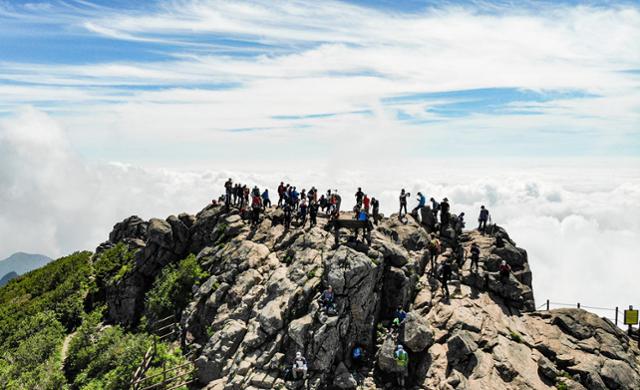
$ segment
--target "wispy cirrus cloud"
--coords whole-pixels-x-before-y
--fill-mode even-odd
[[[304,145],[333,136],[350,142],[365,137],[373,144],[386,142],[391,138],[409,138],[426,153],[442,154],[442,149],[558,153],[552,145],[567,145],[568,154],[615,154],[621,145],[627,154],[638,155],[640,112],[640,60],[640,9],[634,4],[521,3],[518,7],[508,3],[449,2],[436,6],[403,8],[382,3],[314,2],[300,0],[283,2],[183,0],[139,3],[75,2],[37,3],[28,7],[4,2],[0,9],[1,30],[10,31],[0,67],[0,113],[8,114],[20,105],[34,105],[62,118],[77,146],[91,156],[95,145],[114,137],[134,143],[146,138],[165,150],[171,146],[177,128],[183,138],[211,145],[213,155],[225,155],[220,145],[241,147],[251,151],[263,150],[264,138],[292,137],[288,145]],[[57,60],[37,60],[38,50],[26,55],[18,42],[36,32],[31,44]],[[261,137],[246,131],[231,140],[225,134],[234,129],[267,129]],[[268,153],[303,158],[302,154],[275,146]],[[467,134],[460,148],[460,139],[445,134]],[[582,134],[596,140],[595,145],[587,139],[572,139]],[[441,148],[430,147],[435,139],[443,143]],[[117,155],[131,160],[144,157]]]

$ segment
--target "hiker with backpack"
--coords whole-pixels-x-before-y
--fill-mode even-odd
[[[485,207],[484,205],[481,205],[480,212],[478,220],[479,221],[479,225],[478,229],[483,235],[485,232],[487,223],[490,218],[490,216],[489,212]]]
[[[279,200],[278,198],[277,208],[282,207],[283,203],[284,203],[285,197],[286,188],[283,181],[282,183],[282,180],[277,189],[278,195]]]
[[[434,236],[436,235],[431,235],[431,239],[428,244],[429,258],[430,265],[430,269],[429,273],[435,276],[436,274],[436,260],[437,256],[441,253],[441,242]]]
[[[396,364],[398,368],[398,385],[399,385],[404,387],[405,383],[405,377],[407,376],[408,372],[409,357],[408,354],[402,345],[403,344],[398,344],[398,345],[394,353],[394,359]]]
[[[262,206],[262,201],[259,195],[255,195],[252,197],[251,214],[252,218],[251,223],[252,226],[257,226],[259,223],[260,213]]]
[[[404,208],[404,213],[407,214],[407,199],[410,195],[410,193],[404,191],[406,190],[402,188],[399,198],[400,207],[399,212],[398,218],[401,219],[403,215],[402,211]]]
[[[306,379],[308,369],[307,362],[302,353],[298,351],[296,354],[292,368],[292,374],[294,380],[302,379]]]

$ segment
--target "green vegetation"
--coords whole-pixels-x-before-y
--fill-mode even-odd
[[[523,339],[521,335],[516,331],[509,329],[510,333],[510,338],[514,341],[518,343],[522,343],[523,341]]]
[[[132,269],[136,252],[132,250],[129,250],[128,246],[123,243],[118,243],[117,245],[99,254],[94,261],[94,266],[96,281],[100,289],[113,284],[120,280]]]
[[[117,325],[104,324],[104,306],[92,309],[88,302],[96,305],[103,301],[106,287],[115,285],[133,269],[135,252],[129,250],[126,245],[120,244],[98,255],[92,264],[90,252],[78,252],[50,263],[43,267],[15,279],[0,289],[0,389],[128,389],[133,374],[155,337],[143,332],[131,332]],[[190,256],[177,265],[167,267],[161,273],[147,296],[147,311],[154,316],[179,310],[186,305],[192,286],[205,277],[194,256]],[[164,363],[168,368],[186,362],[179,349],[158,342],[157,352],[147,375],[161,372]],[[69,347],[63,352],[66,337]],[[154,384],[152,379],[144,385]]]
[[[84,306],[84,298],[89,288],[91,269],[89,252],[79,252],[58,260],[22,276],[14,280],[0,290],[0,349],[2,353],[0,361],[0,388],[33,389],[60,389],[67,385],[61,370],[61,349],[65,334],[71,331],[80,324]]]
[[[85,321],[71,341],[69,348],[69,357],[65,363],[65,370],[73,388],[82,389],[121,389],[128,388],[132,375],[141,362],[147,349],[153,344],[152,336],[142,333],[137,334],[127,333],[119,326],[103,326],[101,322],[102,314],[101,310],[97,310],[85,316]],[[148,372],[149,376],[162,371],[163,362],[169,367],[187,362],[177,349],[172,349],[164,343],[158,343],[157,348],[158,352]],[[161,377],[157,377],[156,382],[150,380],[144,384],[149,385],[160,382]]]
[[[165,267],[154,282],[152,288],[147,292],[145,306],[145,315],[150,323],[173,314],[177,314],[185,308],[191,297],[191,292],[194,285],[199,285],[201,281],[209,275],[202,270],[193,254],[176,264]]]

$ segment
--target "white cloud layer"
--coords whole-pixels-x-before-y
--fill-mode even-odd
[[[539,305],[547,298],[557,302],[575,302],[608,307],[632,304],[639,306],[636,284],[640,266],[636,259],[640,239],[640,166],[638,160],[546,160],[533,164],[531,160],[461,159],[422,161],[399,160],[392,164],[360,163],[356,161],[318,164],[313,162],[290,165],[264,163],[230,164],[207,170],[184,171],[160,169],[147,169],[121,164],[92,164],[78,156],[69,144],[66,131],[56,121],[40,111],[26,108],[17,115],[0,123],[0,259],[18,250],[58,256],[80,249],[92,249],[106,238],[113,224],[132,214],[137,214],[144,218],[162,217],[184,211],[195,213],[220,192],[225,179],[230,176],[244,182],[274,189],[281,177],[302,187],[339,188],[348,204],[356,186],[360,185],[372,195],[380,198],[384,213],[395,212],[398,191],[402,186],[413,193],[419,190],[430,196],[450,198],[455,212],[465,211],[471,228],[480,204],[485,204],[491,210],[494,220],[506,228],[514,240],[528,251],[534,276],[534,290]]]

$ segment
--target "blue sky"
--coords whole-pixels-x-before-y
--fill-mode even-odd
[[[12,118],[27,106],[46,113],[61,126],[74,149],[88,160],[129,162],[154,165],[232,160],[241,149],[269,160],[310,158],[321,160],[343,152],[335,143],[360,146],[343,148],[360,159],[385,147],[406,152],[410,157],[493,156],[640,156],[640,5],[636,2],[487,2],[381,1],[315,2],[301,0],[288,2],[191,0],[167,1],[0,1],[0,117]]]

